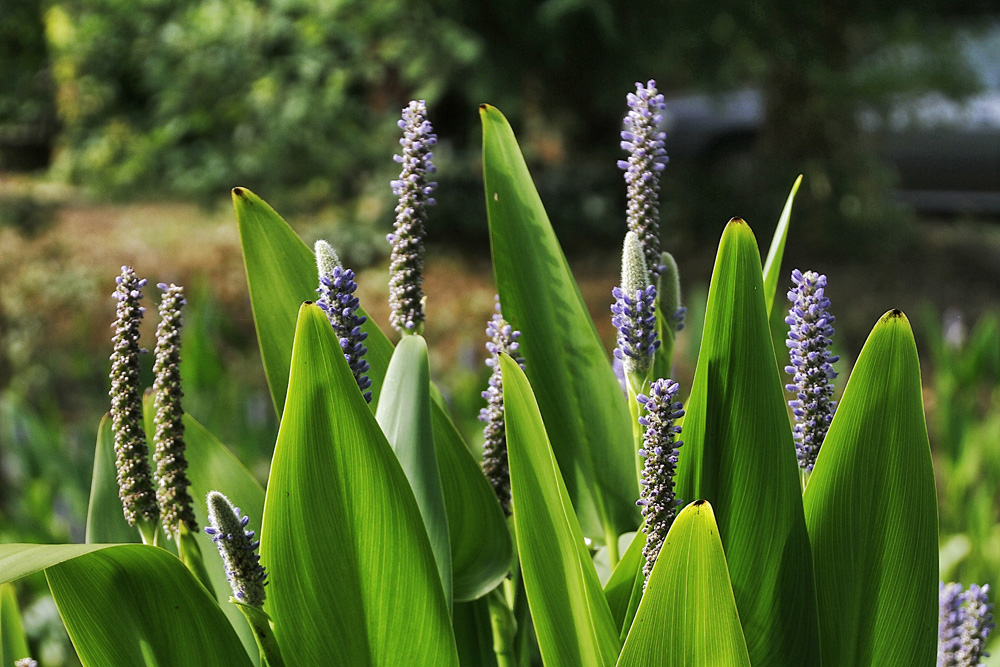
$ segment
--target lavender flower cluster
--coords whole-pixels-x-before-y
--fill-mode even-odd
[[[485,346],[489,354],[485,364],[492,369],[487,389],[481,393],[488,405],[480,410],[479,420],[485,422],[484,433],[485,442],[483,450],[482,469],[496,492],[502,508],[508,517],[511,513],[511,494],[505,428],[502,377],[499,362],[499,355],[505,353],[509,355],[524,369],[524,360],[519,351],[520,345],[518,341],[521,332],[514,330],[502,316],[499,296],[495,296],[495,313],[487,324],[486,333],[489,339]]]
[[[360,390],[366,401],[370,403],[372,398],[371,381],[367,374],[370,367],[365,358],[368,349],[363,344],[369,335],[360,328],[367,320],[366,316],[358,315],[359,301],[355,294],[357,287],[354,272],[342,266],[332,246],[324,240],[318,240],[315,245],[320,287],[316,290],[319,296],[317,304],[326,314],[333,328]]]
[[[616,302],[611,306],[612,322],[618,331],[616,348],[613,355],[621,361],[626,379],[637,389],[645,380],[652,366],[654,353],[659,346],[656,329],[656,287],[649,282],[642,248],[636,233],[631,231],[626,234],[623,250],[621,286],[613,288],[612,293]]]
[[[188,488],[190,484],[186,472],[188,466],[185,454],[181,380],[179,368],[182,320],[181,307],[186,304],[183,288],[173,284],[158,283],[157,287],[163,292],[159,308],[160,320],[157,331],[154,371],[154,403],[155,409],[154,458],[158,483],[156,493],[161,511],[161,519],[165,532],[170,536],[178,531],[182,521],[192,533],[198,529]]]
[[[834,390],[832,381],[837,375],[832,366],[840,358],[830,353],[835,317],[829,313],[830,300],[825,296],[827,276],[811,271],[802,272],[796,268],[791,275],[794,286],[787,294],[792,306],[785,321],[790,327],[786,344],[790,351],[790,363],[784,370],[793,376],[793,383],[786,385],[786,390],[796,393],[796,398],[789,401],[796,423],[793,430],[799,464],[806,471],[811,472],[834,414],[836,403],[832,398]]]
[[[412,101],[402,110],[402,119],[397,123],[404,133],[400,141],[403,155],[394,155],[394,160],[403,166],[398,179],[391,182],[392,191],[400,199],[396,208],[395,231],[386,236],[392,247],[390,263],[390,322],[399,333],[418,333],[425,319],[422,287],[423,277],[424,247],[427,207],[437,203],[431,196],[438,184],[427,179],[435,172],[432,149],[438,139],[426,117],[427,111],[425,101]]]
[[[625,171],[624,177],[627,185],[627,221],[629,230],[636,232],[644,248],[646,262],[652,283],[662,270],[660,252],[659,227],[659,177],[668,160],[664,145],[665,133],[659,129],[663,121],[662,112],[665,108],[663,95],[657,92],[655,81],[651,79],[644,85],[640,82],[636,82],[636,91],[627,95],[628,112],[623,121],[625,128],[621,133],[621,148],[629,152],[628,160],[618,160],[618,166]]]
[[[980,664],[981,658],[990,656],[985,650],[987,638],[995,627],[992,612],[993,605],[988,600],[989,585],[980,586],[973,584],[965,591],[960,583],[941,583],[939,593],[939,614],[937,667],[969,667]]]
[[[645,458],[641,479],[640,497],[637,502],[644,520],[644,530],[647,536],[643,552],[644,559],[643,574],[647,581],[681,502],[675,495],[674,482],[679,448],[684,443],[676,439],[682,428],[674,422],[684,415],[681,401],[674,401],[680,387],[676,381],[661,378],[652,383],[648,395],[639,394],[636,399],[645,409],[645,414],[637,420],[645,429],[643,436],[643,446],[638,453]]]
[[[266,597],[265,591],[267,572],[259,562],[260,556],[256,552],[260,542],[254,540],[255,531],[245,529],[249,521],[249,516],[241,516],[241,512],[223,494],[212,490],[207,496],[208,517],[211,525],[205,528],[205,532],[210,535],[217,546],[225,566],[227,578],[237,601],[255,607],[261,607]]]
[[[116,457],[117,477],[124,515],[130,526],[135,526],[138,521],[154,525],[160,516],[153,487],[145,433],[142,427],[142,412],[139,355],[144,352],[139,345],[139,327],[146,309],[139,305],[142,298],[142,289],[148,281],[139,279],[131,266],[121,266],[121,276],[116,277],[116,289],[112,296],[117,302],[113,353],[111,357],[110,390],[112,427]]]

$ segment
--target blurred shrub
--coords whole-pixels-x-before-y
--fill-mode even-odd
[[[38,169],[48,165],[50,145],[56,129],[51,80],[49,74],[49,60],[42,18],[42,0],[18,0],[0,3],[0,79],[3,83],[0,87],[0,168]]]

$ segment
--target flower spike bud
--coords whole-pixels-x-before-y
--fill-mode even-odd
[[[317,304],[326,314],[333,328],[345,357],[366,402],[371,402],[371,381],[367,374],[370,367],[365,358],[367,350],[363,343],[369,335],[360,328],[367,320],[366,316],[358,315],[359,301],[355,294],[357,287],[354,271],[343,267],[336,253],[330,244],[324,240],[318,240],[315,245],[315,251],[319,278],[318,299]]]
[[[660,264],[659,213],[660,174],[668,160],[664,145],[665,133],[659,129],[663,121],[662,112],[665,108],[663,95],[657,92],[655,81],[650,79],[644,86],[640,81],[636,83],[636,91],[627,95],[629,110],[623,120],[624,129],[621,133],[621,148],[629,153],[628,160],[618,160],[618,166],[625,171],[624,177],[627,185],[627,222],[629,230],[637,233],[644,249],[650,282],[654,283],[662,268]]]
[[[421,101],[411,101],[402,111],[402,119],[397,123],[404,133],[401,140],[402,155],[394,155],[394,160],[402,165],[399,178],[391,182],[393,193],[400,199],[396,209],[395,230],[386,237],[392,245],[390,264],[390,323],[401,334],[420,333],[425,319],[423,284],[424,240],[428,207],[436,203],[431,196],[438,183],[427,180],[435,171],[432,149],[438,139],[426,117],[426,103]]]
[[[973,583],[964,593],[961,584],[941,582],[939,594],[939,618],[937,667],[969,667],[980,664],[981,658],[990,656],[985,650],[987,638],[995,627],[992,612],[993,605],[988,600],[989,585],[979,586]]]
[[[153,485],[146,438],[142,425],[142,410],[139,355],[144,351],[139,346],[139,328],[145,309],[139,305],[142,298],[142,290],[147,281],[137,277],[132,267],[124,266],[116,279],[117,287],[112,296],[117,302],[113,353],[111,357],[110,390],[112,427],[116,457],[117,479],[125,517],[130,526],[155,525],[158,519],[158,508]]]
[[[662,378],[652,382],[648,395],[638,394],[637,400],[645,409],[645,414],[637,419],[644,428],[642,449],[638,452],[645,460],[642,472],[640,497],[636,504],[641,507],[641,513],[644,519],[644,531],[647,536],[643,554],[645,561],[642,571],[647,582],[668,531],[677,513],[677,508],[682,501],[675,496],[674,477],[678,460],[678,449],[684,443],[676,439],[682,428],[674,422],[684,415],[681,402],[675,400],[679,387],[677,382]]]
[[[254,540],[255,532],[246,528],[249,521],[249,516],[241,516],[240,508],[235,508],[224,495],[216,491],[210,491],[206,499],[210,527],[205,527],[205,532],[210,535],[217,546],[225,566],[227,578],[231,586],[235,601],[251,606],[261,608],[265,599],[266,571],[259,561],[261,557],[256,552],[260,542]]]
[[[155,408],[154,459],[156,465],[157,495],[163,527],[167,536],[176,535],[183,521],[191,532],[198,530],[188,488],[190,484],[186,472],[188,466],[185,451],[181,381],[179,368],[182,320],[181,307],[186,304],[183,287],[160,283],[156,286],[162,291],[159,313],[161,318],[158,326],[154,368],[154,404]]]
[[[637,393],[646,380],[653,363],[653,356],[660,343],[657,337],[655,308],[656,289],[648,280],[643,250],[636,232],[629,231],[626,236],[623,249],[621,286],[613,288],[612,293],[616,301],[611,307],[613,324],[618,329],[617,346],[613,355],[622,361],[624,373],[633,392]]]
[[[669,324],[675,334],[684,328],[685,322],[686,308],[680,305],[680,298],[681,294],[679,272],[675,259],[669,252],[662,252],[660,263],[661,271],[658,282],[659,305],[661,312],[667,316]]]
[[[38,663],[33,658],[29,657],[25,657],[15,661],[14,667],[38,667]]]
[[[832,381],[837,375],[832,366],[840,357],[830,354],[829,347],[832,341],[834,316],[828,312],[830,301],[825,295],[827,276],[811,271],[802,272],[796,268],[792,273],[793,288],[787,293],[792,306],[785,321],[790,327],[786,344],[790,352],[790,363],[784,370],[793,377],[793,383],[786,385],[787,390],[796,394],[796,398],[789,401],[796,423],[793,430],[799,464],[806,472],[811,472],[834,414],[836,403],[832,398],[834,390]]]
[[[505,353],[511,356],[524,371],[524,360],[519,351],[519,342],[520,332],[512,329],[511,325],[502,317],[498,294],[495,298],[495,313],[487,326],[486,333],[489,339],[485,346],[489,354],[485,364],[492,368],[488,388],[480,394],[487,402],[487,406],[480,410],[479,420],[485,422],[482,466],[484,473],[496,492],[505,515],[511,516],[511,494],[505,429],[502,379],[498,355]]]

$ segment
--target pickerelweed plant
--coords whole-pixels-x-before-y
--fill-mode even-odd
[[[507,121],[495,107],[481,106],[485,197],[499,310],[489,327],[492,378],[485,394],[487,455],[483,467],[453,424],[448,406],[430,378],[422,285],[423,234],[430,218],[433,132],[423,101],[404,109],[391,275],[391,325],[402,337],[394,346],[357,298],[355,278],[326,243],[310,249],[272,208],[245,187],[232,190],[261,357],[280,425],[265,490],[224,445],[181,408],[175,344],[181,294],[167,287],[155,393],[141,402],[138,333],[143,281],[127,266],[119,279],[110,415],[99,428],[86,545],[0,545],[3,582],[42,570],[84,665],[428,665],[529,666],[536,654],[547,666],[931,665],[938,650],[937,522],[934,481],[914,338],[904,313],[890,309],[875,325],[844,386],[834,387],[824,277],[794,272],[791,334],[780,321],[787,307],[777,295],[796,184],[785,205],[763,266],[751,226],[735,217],[723,229],[708,296],[697,366],[690,388],[671,380],[674,338],[684,322],[677,264],[659,248],[658,178],[665,162],[661,98],[650,80],[631,93],[622,141],[628,202],[622,276],[611,313],[619,334],[613,354],[597,335]],[[795,344],[775,354],[771,321]],[[155,480],[143,433],[157,432]],[[781,377],[786,364],[792,369],[795,396],[786,396]],[[962,621],[989,613],[977,595]],[[615,377],[613,358],[622,361],[626,392]],[[807,485],[800,484],[798,459],[812,470]]]

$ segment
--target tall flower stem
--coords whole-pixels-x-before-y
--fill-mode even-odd
[[[273,631],[274,624],[269,615],[261,608],[238,602],[233,602],[244,615],[251,627],[260,653],[262,667],[286,667],[281,652]]]
[[[491,626],[493,637],[493,647],[498,667],[517,667],[517,660],[515,646],[515,641],[517,626],[512,610],[500,585],[488,594],[488,602]]]

